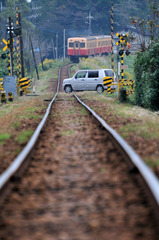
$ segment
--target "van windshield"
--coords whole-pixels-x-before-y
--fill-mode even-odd
[[[113,77],[114,75],[112,70],[105,70],[104,72],[106,77]]]

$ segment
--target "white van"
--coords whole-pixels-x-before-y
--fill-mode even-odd
[[[66,93],[69,93],[73,91],[96,91],[99,93],[100,93],[107,89],[107,87],[103,85],[103,78],[106,77],[112,77],[114,82],[116,82],[116,78],[115,74],[112,69],[98,69],[96,70],[79,70],[72,78],[64,79],[63,82],[63,88]],[[117,87],[115,86],[111,87],[113,88],[113,89]]]

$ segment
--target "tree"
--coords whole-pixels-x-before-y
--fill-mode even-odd
[[[131,23],[135,28],[139,35],[141,50],[144,51],[147,49],[145,48],[149,48],[150,44],[152,44],[158,40],[159,36],[159,11],[157,1],[153,0],[148,0],[149,4],[148,10],[149,10],[147,17],[143,18],[144,17],[130,17]],[[150,41],[148,46],[146,46],[145,36],[149,36],[151,41]]]
[[[159,96],[159,80],[158,82],[159,76],[159,68],[158,70],[159,62],[159,43],[154,43],[156,44],[151,45],[150,49],[146,51],[142,52],[139,53],[136,59],[135,64],[135,79],[136,77],[135,86],[135,101],[137,105],[147,108],[151,108],[153,110],[159,110],[159,100],[158,102]]]

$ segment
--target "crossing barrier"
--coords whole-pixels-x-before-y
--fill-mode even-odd
[[[134,85],[135,81],[133,79],[129,79],[125,80],[127,79],[122,80],[124,79],[119,79],[117,84],[117,82],[113,82],[113,79],[110,77],[104,77],[103,80],[103,85],[106,86],[107,86],[107,90],[104,90],[109,93],[117,92],[117,88],[119,93],[121,87],[123,87],[128,86],[129,88],[130,89],[126,89],[126,94],[129,95],[133,93],[134,91]]]
[[[118,82],[118,89],[119,91],[121,87],[124,87],[127,86],[131,88],[127,89],[126,90],[126,94],[129,95],[133,93],[134,91],[134,85],[135,81],[132,79],[126,79],[128,80],[124,79],[124,80],[119,79]]]

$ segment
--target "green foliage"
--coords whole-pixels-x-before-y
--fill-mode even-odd
[[[27,130],[20,132],[20,134],[18,136],[18,142],[21,143],[26,143],[31,137],[34,131],[32,130]]]
[[[135,69],[134,67],[136,80],[135,83],[135,103],[140,106],[147,108],[151,108],[153,110],[159,110],[159,68],[158,70],[159,62],[159,43],[155,43],[148,51],[141,53],[139,53],[136,59],[135,64]]]
[[[45,59],[43,63],[43,67],[44,71],[46,71],[53,67],[54,61],[55,60],[49,59]],[[40,65],[41,67],[41,64]]]

